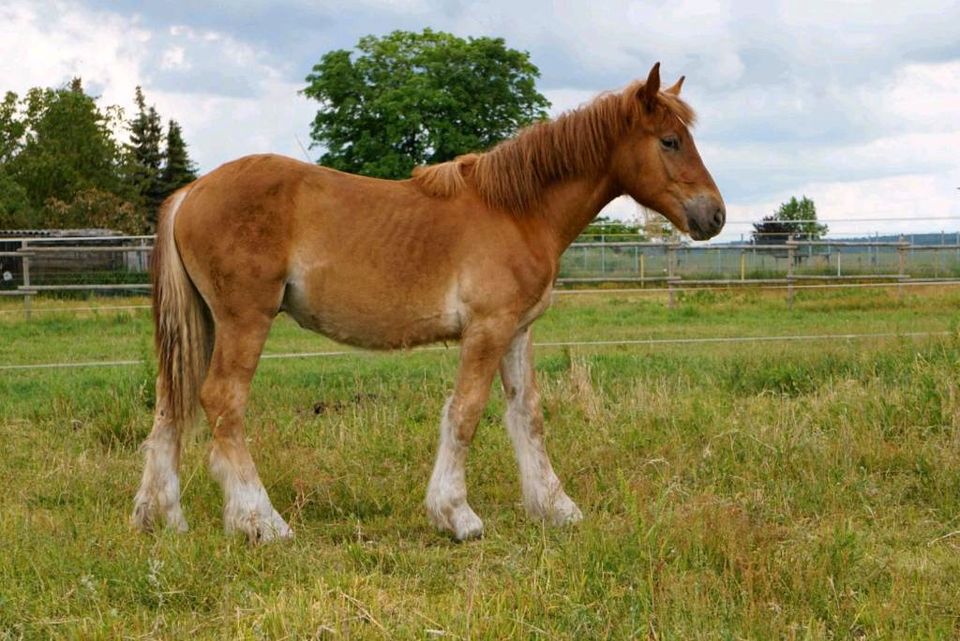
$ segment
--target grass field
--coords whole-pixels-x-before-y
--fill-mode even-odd
[[[676,310],[647,295],[595,294],[560,297],[534,333],[539,342],[603,339],[926,332],[949,332],[944,336],[855,340],[540,348],[537,352],[550,449],[557,472],[586,517],[578,527],[546,530],[523,516],[512,450],[501,424],[502,397],[495,391],[467,465],[471,504],[487,525],[485,539],[460,545],[430,529],[421,502],[432,464],[440,410],[456,368],[456,350],[263,361],[256,376],[248,414],[250,446],[275,505],[297,532],[294,541],[255,547],[221,532],[221,496],[205,469],[206,433],[201,428],[184,456],[184,502],[190,533],[137,535],[126,524],[142,463],[137,447],[150,428],[153,371],[148,310],[49,311],[78,301],[35,301],[36,315],[25,323],[14,301],[0,301],[0,365],[147,358],[142,366],[0,371],[0,639],[96,638],[241,639],[952,639],[960,636],[960,400],[958,390],[960,289],[910,290],[904,298],[880,290],[799,292],[794,310],[786,310],[782,294],[697,292],[683,296]],[[281,317],[266,350],[281,353],[339,349]],[[92,303],[131,304],[127,298]]]

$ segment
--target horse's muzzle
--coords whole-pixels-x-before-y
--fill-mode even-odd
[[[723,228],[725,221],[725,205],[718,197],[707,195],[701,195],[684,202],[684,210],[690,235],[695,240],[706,240],[718,234]]]

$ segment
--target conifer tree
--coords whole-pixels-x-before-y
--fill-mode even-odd
[[[138,110],[137,114],[130,123],[130,142],[128,149],[132,157],[132,179],[142,198],[147,211],[147,218],[151,225],[155,224],[157,211],[166,194],[161,175],[163,160],[163,154],[161,148],[163,141],[163,132],[160,117],[154,106],[147,107],[144,95],[140,86],[136,86],[135,101]]]
[[[169,122],[166,137],[166,145],[165,160],[161,178],[165,197],[169,195],[181,187],[191,182],[197,178],[196,164],[190,159],[187,150],[187,145],[183,139],[181,126],[172,118]]]

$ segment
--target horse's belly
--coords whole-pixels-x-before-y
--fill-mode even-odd
[[[303,327],[319,333],[346,344],[373,349],[390,349],[410,347],[438,341],[460,339],[461,319],[455,305],[450,305],[441,297],[418,298],[409,292],[405,295],[397,290],[376,292],[356,290],[311,292],[295,284],[289,284],[282,308]]]

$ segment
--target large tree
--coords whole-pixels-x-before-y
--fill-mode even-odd
[[[414,166],[449,160],[460,154],[488,148],[527,125],[545,117],[549,101],[535,89],[535,80],[540,74],[527,53],[508,48],[501,38],[462,38],[428,29],[418,33],[396,31],[384,37],[362,37],[354,52],[340,49],[325,54],[307,77],[303,93],[321,103],[310,132],[315,145],[326,149],[319,162],[337,169],[379,177],[399,178],[408,176]]]
[[[8,91],[0,105],[0,166],[6,165],[19,152],[23,143],[23,137],[26,132],[26,124],[20,116],[18,107],[19,101],[18,94]]]
[[[759,244],[785,244],[788,239],[816,240],[822,238],[828,231],[827,225],[818,223],[815,204],[812,200],[804,196],[799,200],[795,197],[782,204],[774,214],[764,217],[760,223],[754,223],[753,240]]]
[[[120,166],[122,162],[122,150],[113,138],[111,130],[116,120],[116,113],[110,110],[102,111],[93,98],[85,94],[79,79],[75,79],[68,87],[59,89],[31,89],[21,103],[22,112],[18,128],[21,132],[22,139],[16,152],[4,165],[6,172],[25,192],[32,207],[39,210],[51,196],[65,202],[71,200],[77,193],[85,189],[96,188],[120,194],[124,189]]]
[[[26,125],[18,109],[19,97],[14,92],[7,92],[0,106],[0,228],[12,229],[34,227],[37,221],[27,193],[11,173],[13,169],[10,164],[22,147],[26,130]]]

